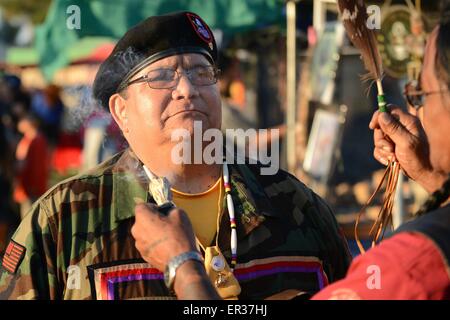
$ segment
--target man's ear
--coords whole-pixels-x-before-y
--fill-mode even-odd
[[[123,132],[126,133],[129,131],[128,124],[127,109],[127,105],[124,97],[117,93],[115,93],[110,97],[109,102],[109,106],[110,112],[113,118]]]

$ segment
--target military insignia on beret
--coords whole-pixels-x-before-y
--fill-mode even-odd
[[[186,13],[186,14],[190,21],[195,31],[199,36],[199,37],[207,43],[211,48],[212,44],[212,37],[211,32],[207,26],[201,19],[201,18],[196,15],[190,13]]]
[[[104,108],[109,109],[109,100],[111,96],[127,87],[128,83],[137,72],[156,61],[172,55],[185,54],[203,54],[213,65],[217,63],[217,47],[212,31],[205,21],[195,13],[182,11],[170,13],[163,15],[149,17],[130,29],[126,33],[118,42],[110,55],[101,65],[94,80],[93,93],[94,98],[99,101]]]
[[[7,247],[3,258],[2,265],[4,269],[11,273],[15,273],[23,258],[25,254],[26,248],[12,240],[11,240],[8,246]]]

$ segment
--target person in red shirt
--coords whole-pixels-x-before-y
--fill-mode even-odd
[[[312,298],[317,299],[450,299],[450,224],[450,141],[447,131],[450,125],[450,68],[448,58],[450,54],[450,11],[448,3],[441,24],[435,28],[428,40],[422,72],[417,84],[410,83],[406,86],[405,91],[410,112],[406,113],[393,106],[391,114],[375,112],[369,127],[374,130],[375,158],[383,164],[387,164],[388,159],[397,159],[407,175],[421,184],[431,195],[417,214],[418,218],[401,226],[392,236],[353,261],[345,278],[329,286]]]
[[[345,278],[326,287],[311,298],[316,300],[327,299],[341,300],[358,299],[450,299],[450,141],[448,131],[450,127],[450,1],[445,1],[441,23],[430,35],[426,49],[422,73],[418,83],[408,85],[405,92],[410,110],[409,114],[396,107],[390,105],[390,113],[375,112],[369,126],[374,130],[375,158],[383,164],[387,164],[388,160],[396,159],[409,177],[419,183],[431,194],[417,214],[417,218],[401,226],[392,236],[353,261]],[[195,247],[194,239],[189,220],[182,210],[174,209],[166,216],[159,213],[155,207],[144,204],[136,206],[136,220],[132,233],[136,240],[136,247],[147,262],[162,270],[182,253]],[[177,267],[174,288],[179,299],[217,299],[218,297],[207,277],[202,264],[195,260],[188,260]]]
[[[22,219],[31,207],[32,203],[40,197],[47,190],[47,186],[49,175],[49,153],[47,140],[44,135],[39,132],[39,124],[37,119],[33,114],[28,114],[18,121],[18,131],[24,135],[19,142],[16,151],[16,170],[14,194],[14,200],[20,204],[20,213]]]

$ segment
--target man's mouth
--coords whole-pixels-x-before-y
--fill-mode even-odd
[[[205,116],[207,115],[203,112],[198,110],[192,109],[190,110],[182,110],[175,113],[170,116],[171,117],[178,115],[189,114],[201,114]]]

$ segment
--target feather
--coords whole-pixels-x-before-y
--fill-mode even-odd
[[[372,79],[375,81],[380,81],[383,73],[381,56],[378,50],[376,36],[375,32],[367,27],[368,16],[366,7],[363,0],[338,0],[338,6],[345,30],[353,44],[360,50],[365,67],[369,73],[364,79]]]
[[[366,7],[363,0],[337,0],[339,10],[343,23],[345,29],[351,41],[360,51],[365,67],[369,73],[363,79],[367,80],[371,79],[376,82],[378,93],[378,105],[380,112],[387,112],[381,80],[383,72],[381,56],[378,50],[375,31],[367,27],[368,16]],[[355,224],[355,238],[361,252],[364,254],[365,250],[360,241],[358,235],[358,225],[361,215],[367,206],[371,203],[375,196],[381,189],[382,185],[386,180],[386,186],[383,199],[383,204],[376,220],[372,227],[370,234],[374,234],[372,246],[382,239],[388,224],[392,224],[392,212],[400,167],[397,161],[392,161],[387,167],[385,173],[378,186],[367,202],[358,214]]]
[[[149,179],[149,183],[148,190],[157,204],[157,205],[161,206],[168,203],[172,203],[172,195],[171,188],[169,180],[165,177],[158,177],[153,173],[144,165],[143,167]]]
[[[168,202],[172,201],[172,194],[170,188],[170,184],[166,177],[151,177],[149,183],[149,189],[150,193],[158,205],[162,205]]]

